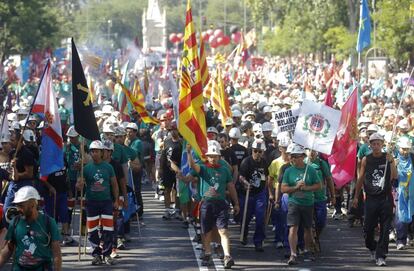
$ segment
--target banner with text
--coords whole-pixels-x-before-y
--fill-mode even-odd
[[[278,127],[279,132],[294,132],[298,117],[299,113],[299,110],[297,110],[291,109],[293,110],[280,111],[275,113],[276,126]]]

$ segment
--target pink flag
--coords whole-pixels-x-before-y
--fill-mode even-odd
[[[332,153],[328,160],[331,166],[333,179],[337,187],[341,187],[345,185],[355,178],[356,166],[357,144],[358,133],[357,122],[357,110],[358,90],[356,87],[344,105],[341,110],[341,118],[336,138],[333,146]]]

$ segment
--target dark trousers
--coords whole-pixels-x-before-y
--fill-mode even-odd
[[[373,197],[367,196],[365,203],[364,235],[365,239],[365,244],[367,248],[371,251],[375,251],[376,258],[385,258],[388,252],[389,238],[389,234],[393,217],[392,207],[392,203],[390,199],[385,197]],[[375,229],[377,226],[379,222],[380,230],[379,239],[377,242],[375,239]]]

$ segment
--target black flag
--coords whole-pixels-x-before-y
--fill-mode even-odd
[[[91,98],[86,80],[80,59],[74,42],[72,37],[72,80],[73,102],[73,108],[74,122],[75,130],[83,137],[90,140],[100,140],[99,131],[93,110]]]

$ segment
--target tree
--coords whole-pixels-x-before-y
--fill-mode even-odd
[[[6,57],[12,54],[26,54],[30,52],[59,44],[60,41],[64,34],[61,30],[61,26],[65,25],[64,20],[60,6],[60,1],[56,0],[33,0],[29,1],[21,0],[4,0],[0,2],[0,60],[4,61]]]

